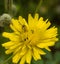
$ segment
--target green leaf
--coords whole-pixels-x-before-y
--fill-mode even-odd
[[[55,46],[55,48],[60,48],[60,42],[57,42]]]
[[[37,60],[39,61],[32,60],[31,64],[44,64],[44,61],[42,60]]]
[[[52,60],[52,53],[46,50],[46,49],[42,49],[46,52],[46,55],[42,56],[48,60]]]
[[[56,64],[56,62],[52,60],[53,61],[46,61],[46,63],[44,64]]]
[[[56,61],[60,62],[60,51],[56,51],[56,54],[55,52],[54,57],[55,61]]]

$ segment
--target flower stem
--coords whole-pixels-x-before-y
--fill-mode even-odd
[[[9,61],[12,57],[14,55],[11,56],[2,63],[3,64],[4,64]]]
[[[43,0],[40,0],[40,1],[35,11],[35,13],[37,13],[39,9],[42,4]]]
[[[11,14],[12,7],[13,1],[14,0],[4,0],[5,12],[6,12],[10,14]]]

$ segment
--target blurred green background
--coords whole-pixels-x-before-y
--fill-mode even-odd
[[[32,16],[34,16],[36,9],[39,4],[40,1],[42,1],[42,2],[37,12],[37,14],[38,12],[41,18],[41,16],[45,18],[43,19],[47,19],[48,18],[51,22],[53,27],[54,24],[57,28],[58,26],[58,32],[59,36],[58,34],[59,41],[54,45],[56,46],[50,47],[52,51],[50,52],[46,51],[48,50],[44,50],[47,54],[44,56],[42,56],[42,60],[34,61],[33,59],[31,63],[34,64],[60,64],[60,0],[0,0],[0,60],[0,64],[3,64],[3,63],[5,60],[11,56],[12,55],[6,55],[4,51],[6,50],[1,46],[1,44],[8,41],[8,39],[7,39],[3,37],[2,38],[2,34],[4,31],[11,32],[12,31],[9,26],[10,21],[12,17],[17,18],[19,17],[17,16],[21,16],[20,15],[26,19],[27,20],[29,12],[30,14],[31,12]],[[11,61],[11,60],[11,59],[7,61],[9,62],[4,63],[5,64],[13,64]],[[8,14],[8,15],[4,15],[4,14]],[[9,17],[7,16],[9,15]]]

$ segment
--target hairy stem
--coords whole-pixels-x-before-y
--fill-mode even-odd
[[[12,4],[13,4],[13,0],[4,0],[5,12],[6,12],[10,14],[11,14]]]
[[[39,9],[42,4],[43,0],[40,0],[39,4],[37,6],[35,13],[37,13]]]

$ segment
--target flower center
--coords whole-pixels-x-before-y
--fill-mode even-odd
[[[25,41],[29,40],[28,39],[28,37],[23,40]]]
[[[34,30],[31,30],[32,33],[34,33]]]

